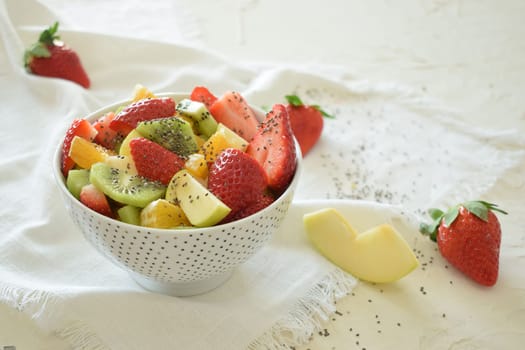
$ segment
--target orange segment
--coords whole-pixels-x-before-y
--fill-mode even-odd
[[[133,94],[133,98],[131,99],[135,102],[146,98],[155,98],[156,96],[147,88],[140,84],[137,84],[134,89]]]
[[[194,176],[203,180],[207,178],[208,174],[208,168],[206,160],[203,154],[196,153],[195,154],[191,154],[188,158],[185,163],[185,168]]]
[[[141,226],[159,228],[173,228],[181,226],[191,226],[191,225],[183,211],[179,206],[164,199],[159,199],[152,202],[142,209],[140,216],[140,222]]]
[[[215,132],[210,137],[201,147],[199,153],[203,154],[206,161],[209,162],[214,162],[216,158],[224,149],[229,148],[235,148],[244,151],[249,143],[223,124],[219,123]]]
[[[89,141],[79,136],[75,136],[72,141],[71,146],[69,151],[69,155],[74,162],[80,167],[85,169],[89,169],[95,163],[104,161],[108,156],[115,155],[114,152],[99,145],[95,143]]]

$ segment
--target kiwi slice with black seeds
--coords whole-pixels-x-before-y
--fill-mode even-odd
[[[191,125],[183,119],[178,117],[170,117],[140,122],[135,129],[142,135],[184,158],[186,158],[191,154],[196,153],[198,149],[196,138]]]
[[[90,182],[103,192],[109,197],[115,201],[125,205],[130,205],[142,208],[152,201],[164,196],[166,190],[166,186],[158,182],[148,180],[136,174],[131,173],[123,169],[116,168],[101,162],[92,165],[90,173]]]

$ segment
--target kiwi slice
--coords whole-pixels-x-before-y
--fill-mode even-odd
[[[73,169],[68,172],[68,175],[66,181],[66,186],[72,195],[78,199],[79,199],[82,187],[90,183],[89,176],[89,170],[85,169]]]
[[[170,117],[140,122],[135,129],[144,137],[149,139],[176,153],[181,157],[186,158],[191,154],[197,152],[198,148],[196,138],[191,125],[186,121],[178,117]]]
[[[216,131],[218,125],[216,121],[206,107],[202,102],[193,101],[189,99],[183,99],[176,105],[176,109],[179,114],[183,116],[186,116],[191,118],[198,132],[207,139],[209,137]]]
[[[92,183],[109,197],[117,202],[126,205],[130,205],[142,208],[152,201],[162,197],[166,190],[166,186],[158,182],[148,180],[136,174],[131,173],[126,170],[112,167],[105,163],[101,162],[92,165],[89,178]]]

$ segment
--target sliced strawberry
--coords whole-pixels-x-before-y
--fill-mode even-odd
[[[170,151],[158,144],[145,138],[139,137],[130,141],[130,152],[136,168],[139,175],[153,181],[159,181],[167,186],[175,173],[184,167],[185,160],[175,153]]]
[[[273,189],[278,194],[283,192],[291,181],[295,171],[297,157],[293,135],[288,114],[285,106],[281,104],[276,104],[266,116],[264,121],[259,126],[257,132],[247,148],[246,152],[257,160],[265,170],[267,174],[269,187]]]
[[[116,146],[122,141],[124,137],[121,133],[110,128],[110,123],[114,120],[116,116],[114,112],[109,112],[101,117],[96,121],[93,124],[94,127],[98,132],[94,140],[98,144],[106,148],[111,150],[115,150]]]
[[[263,195],[267,188],[267,177],[264,170],[257,161],[243,151],[232,148],[228,148],[221,152],[213,164],[210,166],[208,178],[208,189],[231,209],[229,217],[235,216],[237,212],[254,203]],[[227,217],[226,221],[230,220]]]
[[[252,109],[241,95],[238,92],[230,91],[227,92],[210,106],[209,111],[219,124],[220,123],[225,125],[247,141],[251,140],[256,132],[259,123]]]
[[[92,126],[90,122],[84,119],[74,119],[72,123],[66,133],[62,146],[62,154],[61,158],[62,160],[61,169],[64,176],[67,177],[69,170],[74,167],[75,163],[68,154],[70,150],[72,141],[75,136],[78,136],[90,141],[91,141],[95,138],[97,134],[97,130]]]
[[[190,96],[190,100],[199,102],[204,103],[207,108],[209,109],[213,103],[217,100],[217,97],[210,92],[206,87],[202,86],[196,86],[192,91]]]
[[[108,200],[104,193],[100,190],[93,184],[88,184],[83,186],[80,192],[79,198],[82,203],[91,209],[101,214],[110,217],[114,217]]]
[[[139,122],[149,120],[170,117],[175,115],[175,101],[169,97],[164,97],[162,98],[149,98],[140,100],[129,105],[117,114],[110,124],[110,128],[117,132],[119,132],[125,136],[136,127]]]
[[[222,223],[224,223],[242,219],[255,213],[267,207],[274,202],[274,198],[270,196],[265,194],[261,194],[255,201],[236,212],[234,215],[230,215],[225,218]]]

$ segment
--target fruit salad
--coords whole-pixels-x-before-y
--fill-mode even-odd
[[[86,206],[101,214],[130,224],[164,229],[212,226],[238,220],[260,211],[275,201],[287,188],[295,174],[297,157],[294,139],[286,106],[276,103],[260,123],[254,111],[239,92],[229,91],[218,97],[203,86],[196,86],[188,97],[177,101],[171,97],[157,96],[139,84],[135,89],[132,101],[91,121],[84,119],[74,119],[64,138],[61,151],[61,170],[70,193]]]

